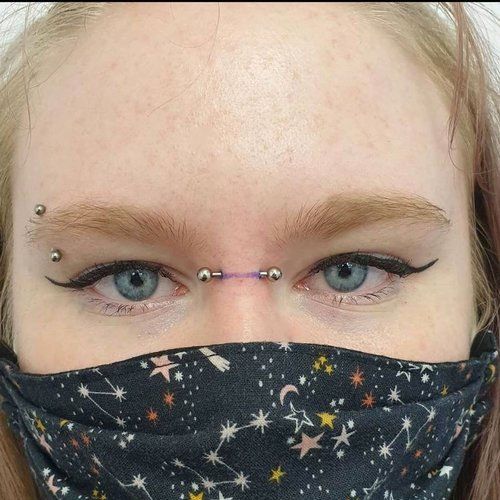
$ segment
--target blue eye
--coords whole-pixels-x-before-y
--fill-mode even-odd
[[[157,288],[159,279],[158,273],[147,269],[129,269],[114,275],[114,283],[119,293],[128,300],[137,301],[141,301],[147,299],[153,295]]]
[[[349,292],[353,291],[363,284],[368,273],[368,266],[356,263],[348,262],[326,268],[323,272],[326,280],[329,285],[336,290],[342,292]]]

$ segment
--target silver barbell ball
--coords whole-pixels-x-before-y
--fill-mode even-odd
[[[282,277],[282,271],[277,267],[272,267],[268,269],[267,273],[267,277],[269,280],[276,281]]]
[[[197,275],[198,279],[203,282],[207,282],[211,280],[212,278],[212,273],[210,269],[206,267],[205,267],[198,269]]]
[[[50,258],[52,261],[53,262],[58,262],[61,260],[62,256],[62,254],[60,250],[56,249],[51,249],[50,254]]]
[[[43,215],[46,211],[46,207],[42,204],[37,204],[36,206],[35,204],[34,210],[35,214],[39,216]]]

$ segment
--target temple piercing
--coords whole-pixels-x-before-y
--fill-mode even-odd
[[[52,248],[49,255],[52,262],[58,262],[61,260],[62,256],[62,252],[58,249]],[[46,210],[46,206],[42,204],[36,204],[34,208],[34,213],[39,216],[41,216],[45,214]]]
[[[235,277],[251,278],[255,278],[259,279],[267,277],[269,281],[278,281],[282,276],[282,271],[277,267],[271,267],[266,271],[262,271],[247,273],[227,273],[223,274],[222,271],[212,271],[207,267],[203,267],[198,270],[197,275],[198,279],[203,282],[210,282],[214,277],[218,277],[222,279],[227,279]],[[50,258],[52,262],[59,262],[62,257],[62,252],[58,249],[52,248],[50,252]],[[42,204],[35,204],[34,211],[36,215],[41,216],[45,214],[46,210],[46,206]]]

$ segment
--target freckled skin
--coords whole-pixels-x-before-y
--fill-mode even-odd
[[[88,27],[75,44],[66,44],[47,61],[39,76],[40,85],[31,94],[32,127],[30,148],[24,132],[19,132],[13,187],[14,221],[13,297],[15,348],[23,370],[44,373],[94,365],[166,348],[224,342],[265,340],[325,343],[412,360],[443,361],[467,359],[474,319],[465,180],[447,154],[448,105],[426,74],[393,40],[343,4],[221,4],[216,43],[217,4],[133,3],[112,7],[107,17]],[[57,240],[51,243],[64,250],[64,258],[56,265],[47,258],[50,246],[25,246],[22,233],[37,201],[50,207],[68,204],[78,198],[165,208],[197,228],[209,244],[204,252],[183,252],[178,248],[125,241],[106,242],[86,237],[78,241]],[[305,241],[281,250],[269,246],[273,223],[283,219],[285,212],[335,193],[359,190],[374,192],[387,189],[424,197],[445,210],[453,225],[446,237],[425,237],[412,227],[381,235],[378,228],[365,228],[329,241]],[[187,294],[164,310],[132,317],[104,317],[76,295],[48,283],[45,275],[64,281],[92,264],[117,259],[139,259],[162,263],[181,275]],[[407,279],[397,294],[380,303],[341,308],[322,303],[292,288],[309,267],[329,255],[358,249],[410,259],[417,266],[439,257],[433,268]],[[235,272],[252,272],[275,265],[285,271],[279,282],[236,279],[205,284],[196,281],[196,269],[205,266]],[[308,285],[327,294],[330,290],[318,274]],[[464,169],[462,158],[455,156],[456,165]]]

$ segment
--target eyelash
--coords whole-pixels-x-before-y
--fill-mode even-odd
[[[421,272],[429,268],[438,260],[437,258],[422,266],[418,267],[413,267],[410,262],[395,256],[388,257],[379,257],[371,254],[361,253],[358,249],[356,252],[352,252],[334,255],[326,258],[318,262],[310,269],[304,279],[309,278],[315,274],[331,267],[349,262],[372,267],[386,271],[390,274],[399,276],[399,278],[404,278],[412,274]],[[346,294],[328,292],[329,295],[333,295],[333,299],[329,299],[332,305],[339,305],[344,301],[350,304],[358,304],[362,298],[374,302],[379,301],[382,296],[390,294],[395,288],[390,285],[375,292],[359,295],[344,295]],[[395,280],[392,278],[391,283]]]
[[[358,251],[334,255],[319,261],[310,268],[303,280],[331,267],[349,262],[378,268],[394,275],[404,278],[414,273],[419,273],[432,266],[438,259],[432,261],[420,267],[412,267],[410,262],[400,258],[392,256],[388,258],[362,253]],[[155,272],[169,279],[174,283],[179,283],[173,274],[160,264],[135,260],[115,261],[103,264],[97,264],[93,267],[82,272],[75,278],[70,278],[68,282],[59,282],[49,277],[45,276],[52,284],[71,289],[71,291],[80,293],[84,289],[96,283],[104,277],[128,270],[140,268]],[[109,315],[130,315],[138,308],[147,313],[152,307],[150,303],[123,304],[108,302],[99,298],[91,297],[88,301],[101,307],[102,314]],[[373,293],[356,296],[349,296],[333,293],[334,297],[331,303],[339,306],[346,297],[351,303],[358,304],[358,299],[365,299],[373,301],[378,301],[382,295],[387,295],[392,289],[391,285]],[[114,313],[108,314],[108,309],[115,309]]]

